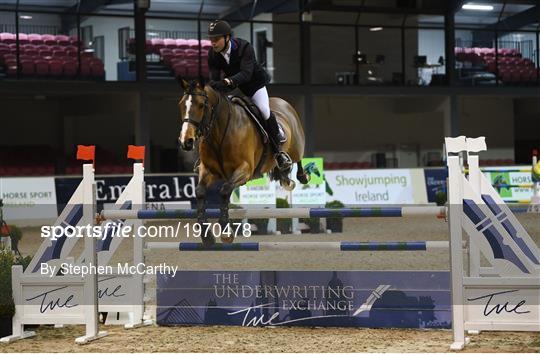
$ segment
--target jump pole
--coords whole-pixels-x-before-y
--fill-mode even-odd
[[[345,218],[362,217],[403,217],[434,216],[440,218],[445,218],[446,214],[446,207],[434,206],[405,206],[403,207],[366,207],[334,209],[324,208],[283,208],[261,209],[233,209],[229,210],[229,217],[233,219],[282,218],[341,217]],[[106,210],[102,211],[101,216],[103,220],[114,219],[150,219],[159,220],[182,219],[197,219],[197,211],[193,209],[175,209],[173,210]],[[211,218],[218,218],[220,215],[220,209],[208,209],[206,212],[206,217]]]
[[[215,244],[210,247],[206,248],[199,242],[147,242],[146,247],[147,250],[166,249],[184,251],[318,251],[322,250],[335,251],[428,251],[449,249],[449,241],[425,241],[369,242],[328,242],[248,242],[227,244],[223,243],[219,244]]]

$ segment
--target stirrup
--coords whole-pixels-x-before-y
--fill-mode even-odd
[[[293,163],[291,158],[290,157],[286,152],[280,151],[274,155],[274,157],[277,163],[279,171],[287,171],[291,169]]]

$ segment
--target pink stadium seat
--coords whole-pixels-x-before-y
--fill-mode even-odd
[[[82,77],[89,77],[90,75],[90,62],[88,61],[83,61],[81,64],[80,73]]]
[[[51,75],[52,76],[62,76],[62,69],[63,65],[64,65],[62,61],[57,59],[51,59],[49,62],[49,72]]]
[[[163,56],[163,55],[168,54],[173,54],[173,49],[169,48],[162,48],[159,50],[159,54]]]
[[[8,44],[8,45],[12,54],[13,52],[15,55],[17,48],[17,44],[15,43],[12,43]]]
[[[98,59],[91,62],[90,66],[91,76],[94,77],[100,78],[105,76],[105,74],[104,65],[102,61]]]
[[[58,45],[64,46],[68,46],[71,42],[69,36],[63,35],[56,35],[56,40]]]
[[[94,55],[93,51],[86,51],[86,50],[82,52],[81,55],[82,58],[93,58],[94,56]]]
[[[40,51],[39,52],[39,56],[43,58],[48,58],[49,60],[52,56],[52,51],[48,50],[42,50]]]
[[[73,60],[69,60],[69,59],[63,62],[63,70],[64,76],[71,77],[72,77],[76,76],[77,72],[77,62]]]
[[[3,32],[5,33],[0,33],[0,41],[7,44],[11,44],[16,42],[16,36],[14,35],[15,34]]]
[[[190,78],[194,78],[198,76],[198,65],[191,64],[186,66],[186,76]]]
[[[53,57],[56,58],[63,57],[67,56],[67,54],[65,50],[54,50],[52,54]]]
[[[29,58],[25,58],[20,60],[21,66],[21,73],[24,75],[34,75],[35,73],[35,69],[34,60]]]
[[[19,44],[21,45],[28,44],[29,42],[28,35],[24,33],[19,33]]]
[[[37,50],[27,50],[23,53],[26,55],[33,56],[38,56],[39,54]]]
[[[193,49],[197,50],[198,52],[199,45],[199,41],[196,39],[190,39],[187,41],[190,48]]]
[[[56,37],[53,35],[47,34],[43,34],[41,37],[43,41],[44,44],[49,45],[55,45],[57,44]]]
[[[174,54],[170,53],[172,54],[165,54],[161,55],[162,62],[167,66],[170,66],[171,62],[171,60],[175,58]]]
[[[4,63],[5,61],[5,55],[10,55],[10,52],[9,47],[0,47],[0,65]]]
[[[45,50],[51,50],[51,47],[47,45],[37,45],[36,48],[38,51]]]
[[[190,51],[186,53],[185,58],[189,60],[189,59],[194,60],[198,60],[199,58],[199,53],[195,51]]]
[[[176,39],[172,39],[168,38],[163,40],[165,48],[174,49],[177,47],[176,43]]]
[[[184,62],[178,62],[173,66],[173,70],[175,77],[180,78],[186,77],[186,66]]]
[[[201,44],[203,48],[207,49],[211,47],[212,45],[211,46],[211,41],[206,39],[202,39],[204,40],[201,40]]]
[[[38,50],[38,46],[37,46],[30,44],[26,44],[24,45],[20,45],[21,52],[24,52],[30,50]]]
[[[153,49],[153,53],[158,54],[159,54],[159,50],[164,47],[164,43],[163,39],[152,39],[151,41]]]
[[[182,49],[189,49],[189,45],[187,40],[185,39],[177,39],[176,42],[177,48]]]
[[[34,61],[36,73],[39,76],[47,76],[49,73],[49,63],[47,60],[40,58],[39,58]]]
[[[52,45],[50,48],[50,50],[54,52],[55,51],[63,51],[66,49],[62,46],[56,45]]]
[[[179,49],[174,49],[173,52],[176,58],[177,57],[184,57],[185,53],[185,49],[181,49],[177,48]]]
[[[70,44],[74,46],[78,46],[79,42],[79,40],[74,36],[70,36],[69,41],[70,39]]]
[[[43,40],[41,35],[39,34],[28,34],[28,39],[31,44],[34,44],[38,45],[43,44]]]
[[[17,75],[17,63],[16,59],[5,59],[6,70],[6,74],[11,77]]]

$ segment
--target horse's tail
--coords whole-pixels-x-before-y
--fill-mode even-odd
[[[310,179],[310,175],[306,173],[305,172],[301,163],[301,161],[298,161],[297,164],[297,174],[296,176],[298,180],[301,184],[306,184],[308,183]]]

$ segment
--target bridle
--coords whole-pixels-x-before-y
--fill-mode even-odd
[[[182,119],[182,122],[186,122],[194,125],[196,129],[195,135],[198,139],[201,135],[209,142],[209,138],[214,124],[217,120],[217,113],[222,102],[227,102],[227,99],[223,99],[219,93],[217,94],[218,100],[217,104],[213,105],[214,106],[209,105],[209,98],[205,91],[201,92],[203,93],[195,92],[191,89],[184,93],[183,97],[187,95],[200,96],[204,97],[204,106],[203,117],[200,122],[189,117]],[[222,154],[222,148],[231,120],[231,106],[228,105],[227,121],[221,137],[217,145],[214,143],[210,143],[209,146],[213,151],[217,158],[223,175],[225,175],[224,162]],[[210,114],[207,112],[211,110]]]
[[[201,93],[190,90],[184,93],[183,97],[188,96],[200,96],[204,97],[204,103],[203,118],[199,121],[195,120],[190,117],[182,119],[182,122],[186,122],[191,124],[195,126],[196,130],[195,134],[198,139],[201,135],[207,139],[212,129],[213,124],[216,120],[216,114],[221,103],[221,96],[217,94],[218,98],[218,103],[214,106],[209,106],[209,98],[206,92]],[[209,116],[208,111],[211,110],[211,114]]]

